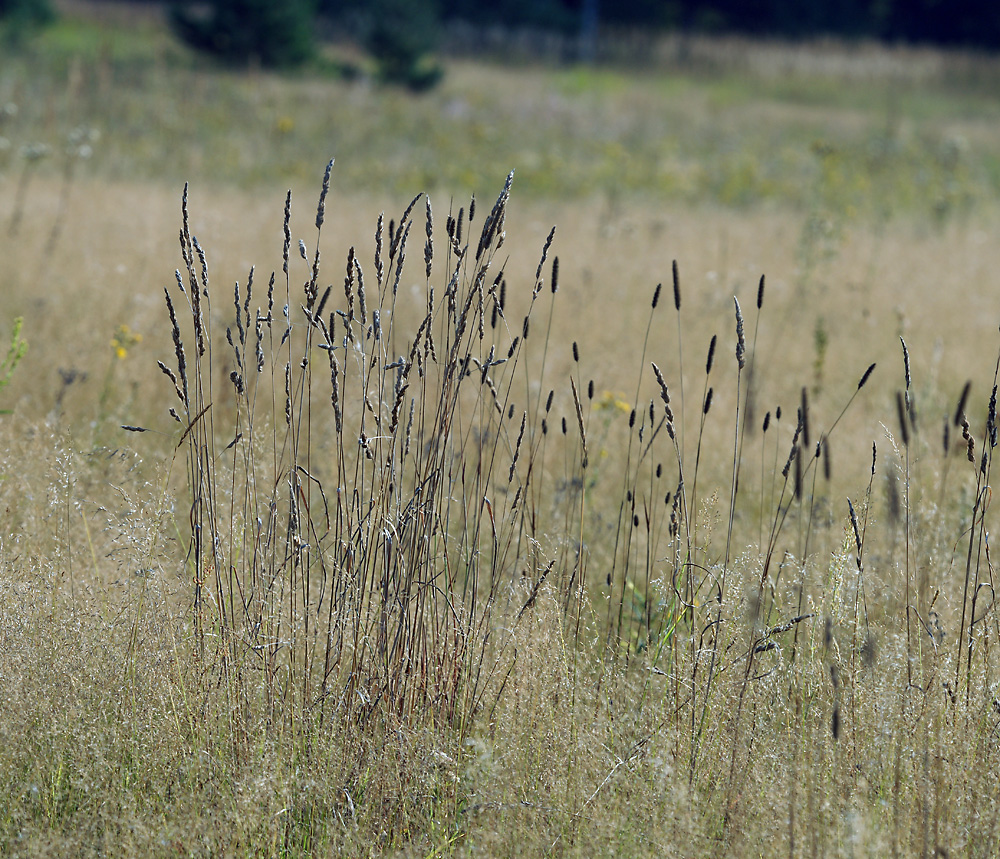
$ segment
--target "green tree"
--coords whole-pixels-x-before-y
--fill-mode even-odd
[[[212,0],[208,3],[176,3],[171,9],[171,20],[176,32],[186,42],[197,49],[213,54],[227,62],[236,64],[255,63],[274,68],[296,66],[310,58],[314,50],[314,26],[315,8],[313,0]]]
[[[376,62],[379,76],[385,82],[406,85],[415,91],[430,88],[440,79],[442,72],[431,56],[436,45],[442,10],[439,0],[319,0],[320,10],[355,39]]]
[[[50,0],[0,0],[0,18],[11,20],[19,20],[29,24],[41,25],[50,22],[54,17],[54,11]]]
[[[417,90],[429,89],[441,78],[441,69],[428,57],[435,46],[439,19],[437,5],[429,0],[374,0],[370,5],[370,17],[366,23],[364,43],[367,50],[377,62],[380,76],[387,82],[403,84]]]
[[[51,22],[56,17],[51,0],[0,0],[0,20],[3,24],[5,38],[10,42],[18,42],[26,35],[32,31]]]

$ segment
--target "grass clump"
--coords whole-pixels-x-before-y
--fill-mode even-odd
[[[186,202],[182,246],[186,274],[167,295],[175,349],[174,367],[160,366],[173,383],[192,500],[190,561],[199,656],[220,667],[239,701],[250,683],[272,711],[294,702],[294,712],[319,724],[332,717],[362,724],[390,717],[407,721],[416,711],[447,723],[466,724],[495,697],[484,646],[500,579],[518,533],[503,526],[514,519],[523,487],[515,479],[526,417],[516,440],[503,417],[514,409],[509,390],[518,337],[502,353],[482,346],[490,312],[498,319],[502,268],[491,273],[503,233],[509,184],[487,217],[474,256],[464,238],[472,227],[474,210],[451,217],[439,259],[449,275],[439,303],[430,284],[435,255],[432,209],[414,200],[397,223],[380,218],[369,276],[352,248],[342,289],[346,310],[331,307],[332,284],[321,291],[319,249],[293,248],[289,228],[291,196],[287,198],[281,282],[272,275],[264,294],[255,293],[254,272],[234,295],[235,327],[226,328],[227,355],[215,355],[206,254],[188,228]],[[425,217],[423,257],[428,287],[426,313],[415,332],[400,331],[396,303],[415,212]],[[228,381],[236,425],[223,431],[230,444],[218,449],[220,410],[211,367],[220,360],[232,367]],[[301,297],[291,292],[295,268],[304,260],[307,277]],[[190,315],[190,339],[184,336],[174,306],[184,300]],[[323,224],[331,161],[316,214],[317,241]],[[462,406],[477,393],[479,402],[470,416]],[[330,388],[320,401],[315,391],[321,383]],[[505,471],[501,491],[492,487]]]

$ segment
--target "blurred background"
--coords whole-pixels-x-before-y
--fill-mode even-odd
[[[998,219],[1000,182],[1000,10],[986,2],[665,2],[406,0],[221,0],[181,4],[122,0],[0,0],[0,244],[8,264],[0,275],[0,319],[22,318],[31,347],[4,396],[36,416],[67,409],[80,425],[133,422],[150,409],[135,397],[159,389],[153,357],[170,348],[162,322],[162,290],[178,263],[176,236],[181,188],[190,181],[192,216],[221,285],[245,279],[251,264],[268,271],[280,266],[282,205],[286,188],[294,191],[293,229],[306,238],[323,165],[336,157],[324,258],[342,261],[351,245],[368,246],[379,212],[398,213],[417,192],[429,192],[439,215],[496,194],[513,168],[509,272],[531,283],[542,240],[555,223],[564,289],[578,309],[557,333],[556,358],[567,361],[571,341],[593,343],[599,390],[618,391],[633,369],[630,348],[656,282],[667,281],[677,258],[693,313],[686,323],[698,352],[729,318],[733,294],[751,305],[761,273],[768,275],[770,312],[759,347],[796,367],[761,394],[766,409],[808,383],[817,395],[829,384],[833,356],[858,355],[852,378],[873,360],[897,360],[899,334],[909,341],[916,373],[924,369],[935,415],[979,366],[985,388],[992,369],[976,359],[975,346],[995,333],[989,273],[999,265],[990,236]],[[867,418],[893,412],[892,380]]]

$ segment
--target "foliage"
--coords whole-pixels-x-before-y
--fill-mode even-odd
[[[5,37],[7,41],[15,43],[22,40],[27,34],[36,29],[52,22],[55,18],[55,12],[50,0],[0,0],[0,22],[5,23]]]
[[[386,82],[404,85],[416,91],[427,90],[441,79],[442,70],[428,58],[435,45],[439,13],[431,1],[411,2],[407,0],[374,0],[368,6],[369,14],[363,25],[363,40],[366,48],[377,63],[380,77]]]
[[[237,64],[258,63],[266,67],[281,68],[299,65],[312,56],[314,50],[313,21],[314,8],[312,0],[284,0],[278,4],[271,0],[212,0],[205,9],[203,4],[176,3],[171,10],[171,21],[178,35],[194,48],[217,56],[227,62]]]
[[[527,26],[566,31],[570,31],[578,26],[577,15],[566,3],[558,0],[500,0],[494,3],[484,3],[477,0],[443,0],[442,7],[443,16],[449,19],[458,19],[478,24],[492,25],[501,24],[509,26]]]
[[[822,3],[803,3],[796,0],[623,0],[598,4],[601,23],[614,27],[679,28],[686,31],[727,32],[797,38],[807,38],[823,35],[993,47],[1000,45],[1000,9],[990,0],[850,0]],[[531,27],[572,33],[583,28],[586,4],[583,0],[497,0],[441,0],[441,15],[444,20],[457,19],[484,26]],[[345,0],[326,0],[324,8],[342,7]],[[413,5],[422,6],[426,0],[417,0]]]
[[[0,364],[0,392],[10,384],[11,377],[27,350],[28,345],[21,335],[23,324],[23,318],[19,317],[14,322],[10,342],[6,356]]]
[[[55,13],[50,0],[0,0],[0,19],[18,19],[24,23],[37,24],[49,23],[54,17]]]

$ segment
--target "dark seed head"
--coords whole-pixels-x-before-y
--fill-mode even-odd
[[[904,361],[904,368],[905,386],[907,391],[911,388],[910,360],[909,353],[904,339],[900,335],[900,340],[902,348]]]
[[[955,426],[960,426],[962,423],[962,419],[964,414],[967,401],[971,387],[971,380],[966,382],[961,393],[957,408],[956,409],[953,421]]]
[[[800,416],[803,444],[808,446],[810,442],[808,415],[808,397],[807,388],[803,386],[801,392],[801,397]]]
[[[896,400],[898,421],[900,425],[901,437],[904,447],[908,446],[909,442],[909,423],[907,419],[903,393],[897,390]]]
[[[865,385],[875,368],[877,364],[872,363],[865,372],[862,377],[858,384],[858,391]]]

